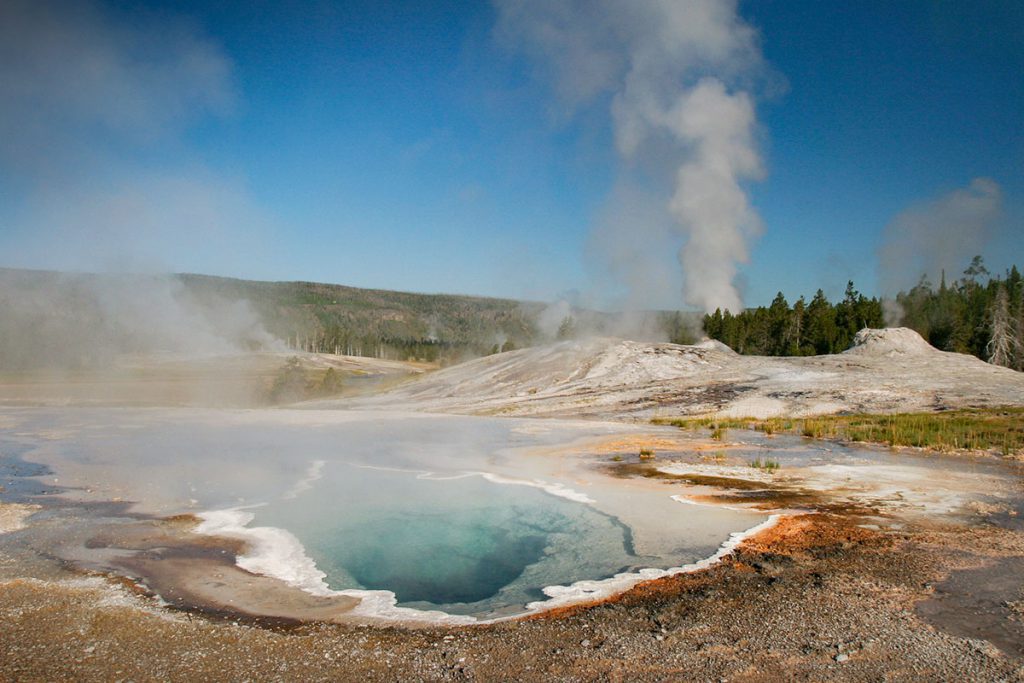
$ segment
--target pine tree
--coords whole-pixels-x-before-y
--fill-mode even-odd
[[[969,265],[964,272],[964,283],[969,282],[972,284],[977,284],[977,280],[981,277],[986,277],[990,274],[984,264],[983,256],[979,255],[975,255]]]
[[[855,317],[855,310],[859,294],[851,279],[846,286],[843,300],[835,305],[835,324],[836,332],[831,346],[833,352],[845,350],[849,345],[858,329]]]
[[[1024,371],[1024,286],[1017,287],[1016,306],[1016,312],[1014,316],[1015,325],[1016,353],[1015,361],[1013,367],[1019,371]]]
[[[832,353],[835,335],[835,312],[822,290],[818,289],[807,309],[808,340],[813,348],[813,352],[819,354]]]
[[[787,351],[787,355],[806,355],[804,349],[804,320],[806,313],[806,303],[802,295],[794,305],[790,318],[788,334],[789,344]]]
[[[904,325],[916,331],[937,348],[971,354],[1024,371],[1024,279],[1016,265],[1007,270],[1005,280],[990,277],[981,257],[975,257],[961,279],[950,285],[943,272],[938,289],[934,288],[925,274],[911,291],[897,293],[896,301],[902,309]],[[705,329],[709,336],[721,341],[740,353],[770,355],[804,355],[834,353],[846,349],[857,330],[885,326],[881,300],[858,293],[852,281],[847,284],[843,300],[833,305],[819,289],[809,304],[802,298],[791,308],[782,293],[778,293],[770,305],[747,309],[735,314],[719,310],[704,317]]]
[[[703,324],[704,330],[708,337],[714,339],[722,340],[723,326],[723,317],[721,308],[717,308],[713,314],[706,314],[703,320]]]
[[[790,313],[789,304],[780,290],[771,304],[767,313],[768,340],[764,352],[771,355],[785,355],[789,347]]]

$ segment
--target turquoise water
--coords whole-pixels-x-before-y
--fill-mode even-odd
[[[763,522],[761,514],[683,505],[670,499],[671,491],[609,478],[590,466],[593,456],[552,454],[551,448],[587,438],[651,432],[651,428],[597,423],[369,413],[267,410],[240,411],[147,409],[32,409],[5,411],[9,427],[0,426],[0,446],[17,447],[27,461],[47,464],[66,496],[95,501],[115,499],[134,501],[137,511],[158,515],[239,510],[252,517],[247,527],[286,531],[260,535],[251,552],[262,555],[260,569],[313,592],[352,589],[393,592],[398,606],[485,618],[523,612],[529,603],[545,599],[544,588],[612,577],[619,572],[681,566],[712,555],[730,534]]]
[[[633,551],[630,530],[615,518],[583,503],[567,500],[533,487],[493,483],[480,476],[425,478],[422,473],[378,470],[328,463],[319,482],[303,495],[255,510],[255,524],[289,529],[298,537],[332,589],[362,588],[395,592],[399,606],[440,610],[453,614],[483,615],[544,598],[541,587],[569,583],[584,578],[605,578],[627,569],[648,565],[663,558],[639,557]]]

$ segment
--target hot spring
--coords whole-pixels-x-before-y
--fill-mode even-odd
[[[608,423],[340,411],[79,408],[75,409],[7,409],[0,424],[0,450],[49,469],[37,478],[63,500],[83,503],[119,500],[130,502],[134,513],[164,517],[185,513],[201,518],[200,533],[241,538],[246,544],[237,564],[252,572],[272,576],[316,595],[346,594],[361,598],[360,613],[388,618],[469,621],[509,616],[616,591],[713,556],[731,536],[765,522],[761,513],[682,504],[659,482],[616,479],[604,473],[592,444],[646,434],[660,429]]]

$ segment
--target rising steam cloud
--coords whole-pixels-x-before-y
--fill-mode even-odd
[[[185,18],[87,0],[4,0],[0,5],[0,185],[6,199],[0,206],[0,265],[70,270],[177,269],[222,271],[254,257],[260,234],[269,222],[240,179],[210,169],[188,145],[184,134],[190,126],[230,116],[239,99],[231,60],[220,45]]]
[[[163,351],[208,354],[275,344],[245,302],[221,300],[196,301],[175,278],[157,274],[166,269],[220,270],[247,257],[266,221],[242,183],[203,165],[188,149],[184,132],[197,122],[229,115],[237,101],[232,64],[221,46],[186,19],[87,0],[5,0],[0,3],[0,194],[6,200],[0,203],[0,370],[104,366],[119,353]],[[80,271],[129,271],[153,273],[138,277],[57,275],[2,270],[9,266]]]
[[[957,189],[937,198],[909,207],[897,215],[886,227],[879,250],[881,291],[888,297],[914,286],[923,274],[936,282],[943,271],[956,277],[973,256],[982,252],[1001,214],[1002,192],[998,183],[991,179],[981,177],[973,180],[967,187]],[[889,322],[895,322],[896,315],[892,315]]]
[[[499,37],[534,60],[542,77],[552,83],[564,116],[597,102],[609,104],[618,152],[634,172],[651,180],[638,184],[652,186],[670,219],[662,224],[630,199],[625,207],[615,206],[618,197],[638,197],[637,180],[621,181],[604,219],[598,225],[595,245],[604,252],[614,274],[630,289],[631,304],[665,294],[651,289],[667,284],[657,257],[645,258],[651,252],[664,253],[666,244],[682,245],[679,253],[685,302],[708,312],[718,307],[740,310],[743,302],[734,281],[738,265],[749,258],[748,242],[762,230],[760,220],[750,205],[742,184],[763,177],[763,168],[756,144],[756,113],[749,81],[764,68],[755,31],[739,17],[735,2],[719,0],[563,0],[495,0],[499,11]],[[657,242],[651,249],[619,250],[626,244],[644,240]],[[642,226],[628,219],[641,215]]]

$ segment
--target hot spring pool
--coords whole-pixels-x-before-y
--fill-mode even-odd
[[[273,576],[320,596],[339,591],[363,598],[363,612],[398,618],[496,618],[616,590],[714,555],[730,535],[759,525],[767,516],[752,512],[679,504],[666,487],[653,482],[614,479],[601,472],[587,443],[650,433],[659,429],[607,423],[336,411],[145,409],[9,409],[0,423],[0,447],[48,467],[61,496],[86,501],[121,499],[133,502],[137,512],[161,516],[192,512],[204,519],[201,532],[245,538],[248,548],[238,561],[243,568]]]

